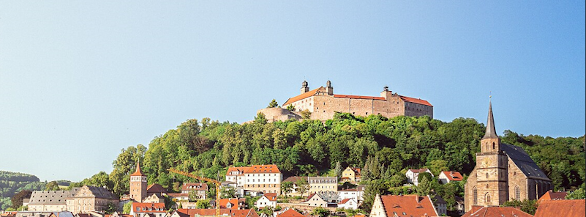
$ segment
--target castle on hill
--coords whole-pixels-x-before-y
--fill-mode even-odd
[[[307,81],[303,81],[300,94],[289,99],[283,104],[281,108],[268,108],[259,110],[258,113],[263,113],[268,121],[271,122],[280,120],[283,121],[290,119],[301,119],[300,112],[306,110],[311,112],[310,119],[326,121],[325,120],[332,119],[336,112],[348,113],[359,116],[367,116],[372,114],[379,115],[389,118],[400,116],[428,116],[433,118],[433,107],[428,101],[418,98],[414,98],[400,95],[391,91],[385,86],[379,96],[366,96],[350,95],[334,94],[333,88],[331,82],[327,81],[326,86],[310,90]],[[294,109],[287,110],[292,107]]]

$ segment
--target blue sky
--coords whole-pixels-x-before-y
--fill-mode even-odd
[[[304,79],[313,90],[331,80],[335,93],[378,96],[385,85],[402,95],[425,99],[434,105],[434,118],[447,122],[459,117],[470,117],[486,123],[489,96],[491,91],[496,127],[499,134],[508,129],[525,135],[534,134],[555,137],[585,135],[585,8],[584,1],[251,1],[0,1],[0,148],[2,154],[0,170],[16,171],[35,174],[43,180],[64,179],[79,181],[100,171],[111,172],[112,162],[124,147],[139,144],[147,145],[151,140],[188,119],[209,117],[216,120],[242,123],[251,119],[274,98],[280,103],[297,94]]]

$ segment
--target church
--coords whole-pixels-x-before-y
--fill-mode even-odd
[[[489,103],[489,111],[485,134],[480,143],[481,147],[481,152],[476,154],[476,166],[468,178],[465,188],[465,211],[468,212],[474,206],[498,206],[509,200],[532,200],[537,199],[553,187],[552,181],[546,175],[522,148],[512,145],[502,143],[496,133],[491,103]]]

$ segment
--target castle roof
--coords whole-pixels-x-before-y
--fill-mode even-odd
[[[490,101],[489,103],[489,111],[487,120],[486,131],[484,136],[483,139],[490,138],[498,138],[495,127],[494,122],[493,114],[492,109],[492,105]]]
[[[541,179],[550,180],[547,176],[536,164],[524,150],[520,147],[512,145],[501,143],[501,149],[517,166],[528,178],[537,178]]]
[[[364,99],[381,100],[385,100],[385,98],[383,97],[365,96],[352,95],[348,95],[334,94],[334,97],[337,98],[343,98],[360,99]]]
[[[401,96],[400,94],[400,98],[404,101],[413,103],[420,104],[428,106],[432,106],[428,101],[417,98],[408,97],[406,96]]]
[[[33,191],[30,198],[29,203],[29,205],[66,205],[66,199],[71,197],[81,188],[77,187],[79,188],[74,188],[71,190],[46,191]]]
[[[282,106],[285,106],[294,102],[307,98],[316,94],[319,90],[324,90],[325,92],[325,88],[322,86],[316,89],[312,90],[311,90],[302,94],[296,96],[288,99]]]
[[[296,96],[288,99],[282,106],[286,106],[294,102],[310,97],[315,95],[319,92],[325,92],[325,88],[322,86],[318,88],[317,88]],[[385,100],[385,98],[383,97],[368,96],[352,95],[334,94],[333,97],[338,98],[364,99],[379,100]],[[399,96],[403,101],[418,104],[429,106],[432,106],[428,101],[417,98],[415,98],[399,95]]]

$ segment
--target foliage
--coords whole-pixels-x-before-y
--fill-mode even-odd
[[[505,207],[513,207],[521,209],[522,211],[532,215],[534,215],[536,210],[538,206],[537,200],[525,200],[521,201],[515,200],[511,200],[513,201],[507,201],[502,205],[500,206]]]
[[[4,210],[9,207],[18,208],[17,206],[13,206],[11,199],[15,194],[23,190],[28,190],[32,191],[37,190],[44,190],[46,182],[41,182],[38,177],[28,174],[16,172],[0,171],[0,210]]]
[[[116,204],[115,204],[111,202],[110,201],[107,205],[107,209],[106,207],[105,212],[107,214],[111,214],[117,211],[117,207]]]
[[[260,196],[253,197],[249,196],[245,196],[245,201],[247,208],[251,208],[255,207],[256,202],[262,197]]]
[[[46,183],[45,190],[46,191],[54,191],[59,190],[59,185],[56,181],[52,181],[47,184]]]
[[[418,186],[416,187],[417,193],[420,196],[425,196],[430,194],[432,187],[432,181],[425,177],[421,179],[420,180]],[[425,174],[429,174],[427,173],[422,173]],[[421,173],[420,176],[422,175]]]
[[[13,196],[12,195],[11,201],[12,205],[11,207],[15,209],[19,208],[20,207],[23,205],[23,199],[26,198],[30,198],[32,191],[28,190],[21,190],[21,191]]]
[[[230,186],[226,186],[228,187],[222,187],[220,191],[221,196],[219,197],[224,198],[235,198],[236,196],[236,189]]]
[[[132,203],[134,202],[128,202],[124,204],[123,209],[123,214],[130,214],[132,207]]]
[[[196,203],[196,208],[199,209],[206,209],[210,208],[210,201],[207,199],[203,200],[198,200]]]
[[[268,108],[275,108],[279,106],[276,100],[274,98],[269,104],[267,107]]]
[[[584,189],[585,188],[579,188],[575,190],[567,195],[566,194],[566,199],[586,199],[586,195]]]
[[[297,187],[297,191],[301,194],[302,197],[309,189],[309,185],[306,179],[299,179],[296,183]]]
[[[322,207],[316,207],[311,213],[311,215],[323,217],[328,216],[330,212],[326,209]]]
[[[289,181],[284,181],[286,182],[282,182],[280,187],[281,189],[282,194],[287,195],[292,192],[293,188],[293,183]]]
[[[261,214],[265,214],[267,216],[271,216],[273,215],[274,209],[273,208],[269,206],[266,206],[261,209],[257,211],[259,212],[257,213]]]
[[[311,112],[307,109],[304,110],[300,112],[302,118],[305,119],[310,119],[311,115]]]
[[[295,111],[295,106],[294,108],[293,104],[289,104],[286,109],[290,111]]]

